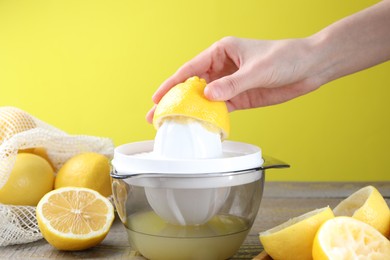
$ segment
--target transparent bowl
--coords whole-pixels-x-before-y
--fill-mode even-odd
[[[264,184],[264,170],[268,168],[283,167],[289,166],[280,162],[264,163],[261,151],[258,147],[247,144],[232,142],[223,142],[224,150],[227,156],[219,159],[189,160],[169,161],[141,156],[137,154],[150,152],[153,146],[152,140],[124,145],[115,149],[112,165],[112,183],[114,199],[118,214],[126,229],[131,247],[149,259],[226,259],[234,255],[241,246],[252,226],[260,206]]]

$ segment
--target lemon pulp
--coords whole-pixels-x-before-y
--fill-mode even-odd
[[[100,243],[108,233],[114,219],[114,208],[109,200],[96,191],[87,188],[71,187],[64,187],[52,191],[46,194],[39,202],[36,209],[36,213],[38,225],[43,236],[51,245],[60,250],[65,250],[70,251],[87,249]]]

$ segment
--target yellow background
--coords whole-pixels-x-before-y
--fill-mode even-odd
[[[335,21],[373,4],[378,1],[335,0],[319,1],[304,0],[266,1],[262,0],[242,1],[215,0],[175,1],[142,0],[138,1],[100,0],[54,1],[0,0],[0,105],[16,106],[49,123],[71,134],[81,134],[110,137],[114,140],[115,145],[154,138],[155,130],[144,120],[145,114],[152,105],[151,97],[157,87],[182,64],[219,39],[229,35],[251,38],[276,39],[308,36]],[[231,114],[232,133],[230,139],[255,144],[261,147],[264,153],[281,159],[291,164],[291,169],[268,172],[267,180],[332,181],[363,181],[390,180],[389,162],[390,132],[390,75],[390,65],[389,62],[327,84],[317,91],[305,96],[277,106],[236,112]]]

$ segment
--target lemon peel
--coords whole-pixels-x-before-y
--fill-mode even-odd
[[[54,181],[55,177],[51,166],[48,161],[37,155],[28,153],[21,153],[16,155],[16,160],[8,179],[4,186],[0,190],[0,203],[6,204],[36,206],[39,201],[45,194],[53,189]]]
[[[342,201],[332,210],[336,216],[348,216],[362,221],[374,227],[385,236],[388,237],[390,234],[390,210],[385,200],[378,190],[374,186],[369,185],[358,190]]]
[[[230,123],[228,110],[224,101],[209,101],[204,95],[204,89],[207,84],[205,80],[196,76],[194,76],[179,84],[170,89],[159,102],[154,113],[153,122],[154,127],[158,129],[166,118],[175,118],[179,121],[183,121],[186,118],[192,118],[200,121],[209,129],[213,131],[220,131],[222,139],[226,139],[229,135],[230,131]]]
[[[60,169],[57,174],[55,181],[55,189],[68,186],[89,188],[97,191],[101,194],[106,197],[110,196],[112,193],[110,171],[110,162],[106,156],[93,152],[88,152],[76,155],[69,159]]]
[[[260,233],[259,236],[261,242],[266,252],[274,259],[285,259],[283,260],[295,259],[299,260],[312,259],[312,251],[313,241],[317,231],[322,224],[329,219],[335,218],[332,210],[328,207],[323,208],[317,209],[291,219],[275,227]]]

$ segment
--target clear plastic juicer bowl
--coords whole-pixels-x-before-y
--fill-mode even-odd
[[[118,214],[127,230],[131,247],[149,259],[226,259],[234,255],[240,247],[252,226],[260,205],[264,183],[264,170],[270,168],[289,167],[280,161],[264,161],[260,148],[249,144],[227,141],[222,143],[224,158],[189,160],[175,160],[159,159],[148,155],[153,149],[153,141],[143,141],[120,146],[115,149],[114,156],[112,163],[113,191],[114,199]]]

